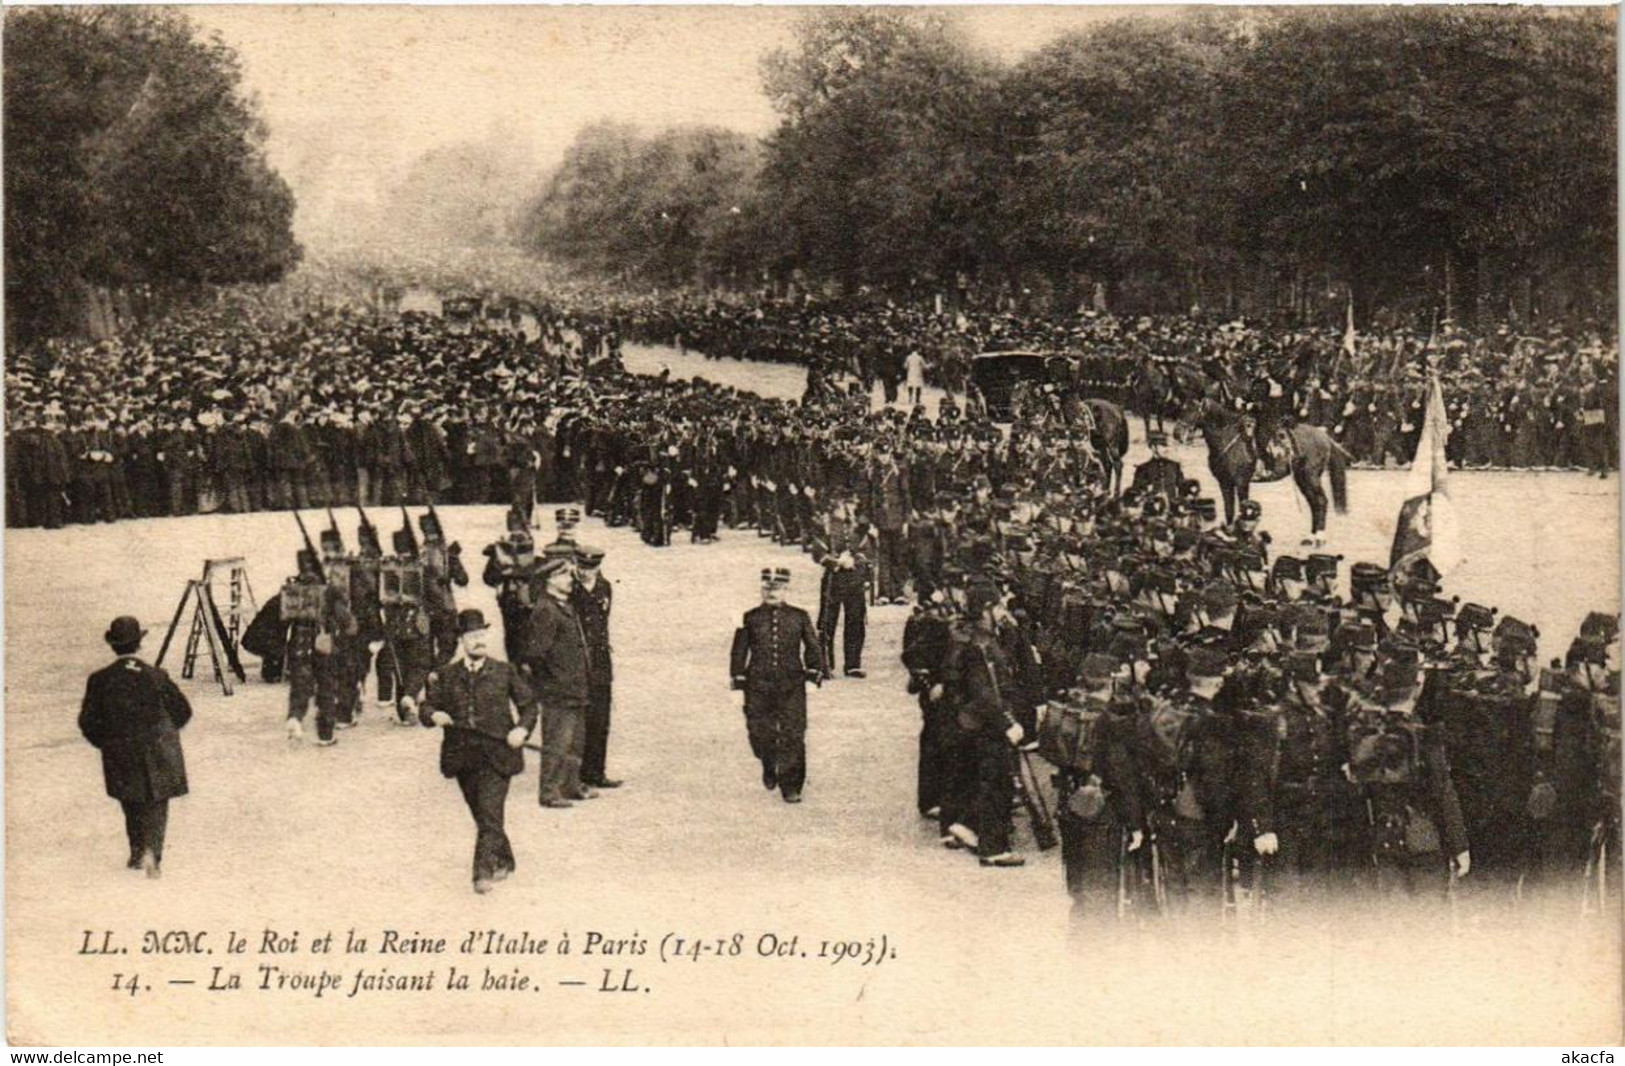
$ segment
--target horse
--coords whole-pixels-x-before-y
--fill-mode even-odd
[[[1227,524],[1232,521],[1238,503],[1248,499],[1250,486],[1256,477],[1258,455],[1247,416],[1211,399],[1203,399],[1195,419],[1209,451],[1209,468],[1220,487]],[[1347,474],[1348,454],[1323,427],[1300,423],[1286,431],[1294,448],[1289,470],[1298,491],[1310,505],[1312,534],[1304,543],[1316,547],[1324,543],[1328,499],[1320,484],[1322,473],[1329,475],[1332,504],[1339,515],[1348,513]]]
[[[1106,399],[1092,398],[1082,401],[1092,418],[1091,444],[1099,460],[1107,470],[1107,488],[1114,497],[1122,493],[1123,461],[1129,446],[1128,417],[1121,407]]]
[[[1156,431],[1166,432],[1166,420],[1180,421],[1188,404],[1206,393],[1206,384],[1199,370],[1182,363],[1165,364],[1146,358],[1136,368],[1127,384],[1127,391],[1132,405],[1142,417],[1147,436],[1153,432],[1153,415]]]

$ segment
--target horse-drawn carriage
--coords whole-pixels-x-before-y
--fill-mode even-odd
[[[971,381],[985,402],[988,415],[995,422],[1011,422],[1014,408],[1034,383],[1041,385],[1051,381],[1051,374],[1069,358],[1061,353],[1019,350],[978,353],[971,359]]]

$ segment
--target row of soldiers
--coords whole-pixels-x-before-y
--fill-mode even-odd
[[[336,730],[357,725],[370,676],[375,672],[379,703],[398,725],[442,728],[441,773],[457,780],[477,828],[472,868],[475,892],[484,893],[515,871],[516,861],[504,827],[509,780],[523,770],[522,747],[534,740],[541,753],[538,800],[543,809],[565,809],[623,784],[605,774],[613,680],[609,625],[613,586],[599,571],[604,552],[576,541],[579,512],[570,507],[557,512],[558,537],[538,554],[528,521],[510,510],[505,535],[487,548],[483,582],[497,590],[507,661],[490,656],[483,612],[457,606],[454,589],[470,583],[456,541],[449,544],[433,506],[419,520],[421,543],[408,518],[392,538],[393,555],[383,556],[375,527],[362,509],[357,553],[347,554],[332,512],[317,549],[298,519],[307,547],[298,552],[299,571],[258,614],[243,637],[243,647],[261,657],[265,680],[289,680],[287,728],[290,740],[299,740],[313,699],[318,746],[336,744]]]
[[[1010,846],[1012,797],[1021,796],[1043,844],[1052,794],[1067,883],[1082,917],[1152,912],[1199,913],[1340,892],[1351,886],[1450,895],[1470,870],[1475,884],[1508,889],[1614,878],[1618,874],[1620,737],[1616,617],[1592,614],[1562,660],[1537,669],[1535,628],[1481,606],[1444,599],[1426,559],[1397,571],[1355,563],[1343,597],[1339,556],[1270,557],[1256,502],[1224,528],[1197,484],[1163,472],[1116,500],[1081,489],[997,496],[992,530],[959,529],[938,576],[908,622],[902,655],[922,712],[917,802],[949,848],[971,847],[990,865],[1019,863]],[[1034,751],[1053,764],[1052,790],[1043,789],[1030,763]]]
[[[1456,335],[1435,345],[1416,337],[1363,338],[1351,353],[1335,334],[1177,316],[1134,321],[1097,313],[1058,320],[972,315],[957,329],[925,310],[887,306],[718,306],[669,295],[665,300],[541,301],[541,337],[413,314],[382,322],[340,309],[284,321],[198,308],[134,334],[96,345],[69,343],[18,354],[7,362],[7,524],[15,528],[205,512],[425,502],[504,503],[526,493],[557,500],[580,499],[568,475],[579,460],[556,429],[561,414],[583,413],[581,399],[649,390],[619,376],[581,398],[564,386],[616,366],[617,336],[667,344],[703,336],[705,351],[826,366],[837,349],[926,352],[950,389],[963,392],[967,353],[1018,346],[1068,353],[1081,394],[1112,399],[1138,414],[1171,413],[1185,401],[1179,382],[1210,371],[1278,393],[1285,416],[1327,427],[1358,462],[1406,461],[1422,420],[1425,346],[1442,381],[1453,428],[1450,459],[1464,466],[1613,468],[1618,445],[1617,350],[1607,337]],[[613,465],[642,479],[659,443],[639,432],[635,452]],[[560,353],[584,345],[609,354],[590,366],[566,367]],[[715,425],[680,413],[670,427],[683,438]],[[628,512],[646,503],[633,490],[618,497]],[[679,495],[687,477],[669,483]]]
[[[329,525],[314,543],[295,512],[306,546],[297,553],[296,572],[264,606],[243,634],[242,647],[261,659],[261,679],[273,683],[286,680],[289,686],[286,726],[290,739],[300,739],[313,704],[317,745],[336,744],[336,731],[355,726],[362,715],[364,693],[374,677],[378,708],[402,726],[415,724],[415,710],[430,672],[450,661],[458,648],[456,589],[469,583],[458,542],[448,542],[437,512],[432,508],[419,519],[420,539],[403,507],[403,526],[392,534],[392,555],[384,555],[377,528],[362,510],[355,554],[348,553],[335,517],[329,510]]]
[[[1617,349],[1613,342],[1595,333],[1522,335],[1504,326],[1485,334],[1452,329],[1443,337],[1397,329],[1353,338],[1345,329],[1304,329],[1195,316],[1124,318],[1093,312],[1056,318],[961,312],[953,325],[929,310],[884,304],[771,304],[690,305],[657,313],[636,302],[623,312],[604,311],[639,341],[693,346],[711,355],[801,363],[818,373],[855,371],[867,386],[875,380],[871,365],[891,366],[904,350],[929,352],[937,384],[963,393],[969,353],[1006,350],[1050,351],[1070,355],[1088,395],[1106,397],[1140,414],[1179,404],[1176,381],[1160,394],[1145,392],[1143,369],[1157,363],[1167,378],[1213,366],[1242,381],[1271,380],[1286,393],[1293,418],[1329,428],[1358,463],[1409,462],[1425,401],[1426,377],[1419,352],[1432,349],[1443,382],[1453,430],[1450,460],[1468,467],[1560,467],[1604,471],[1616,468],[1619,438]]]
[[[338,731],[359,723],[365,691],[375,683],[379,706],[398,726],[433,725],[448,728],[441,770],[459,780],[479,830],[474,859],[474,887],[483,893],[513,870],[513,856],[503,829],[506,783],[524,764],[501,743],[468,738],[469,729],[504,741],[510,729],[490,732],[509,710],[483,706],[466,670],[471,654],[486,660],[483,614],[457,605],[455,589],[470,584],[457,542],[449,542],[432,504],[415,530],[403,507],[403,525],[392,537],[393,554],[383,555],[377,529],[362,509],[357,552],[348,554],[332,511],[317,548],[297,518],[307,546],[298,552],[298,572],[266,603],[245,632],[241,646],[262,659],[262,678],[289,683],[286,727],[290,741],[300,740],[313,701],[317,746],[335,745]],[[510,662],[517,673],[511,688],[527,741],[538,725],[541,762],[539,801],[543,808],[564,809],[623,783],[606,775],[613,677],[609,624],[614,591],[600,569],[604,552],[576,540],[579,510],[565,507],[556,514],[558,537],[538,552],[528,522],[516,511],[509,511],[506,535],[485,549],[483,580],[497,592],[507,661],[486,677],[508,679]]]

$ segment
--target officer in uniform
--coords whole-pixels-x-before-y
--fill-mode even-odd
[[[188,794],[188,785],[179,733],[193,715],[188,701],[165,671],[142,662],[136,657],[145,632],[133,616],[115,618],[103,636],[118,659],[89,676],[77,724],[84,738],[101,753],[106,791],[123,809],[129,852],[127,868],[144,870],[148,878],[159,878],[165,840],[169,799]]]
[[[523,745],[538,719],[535,698],[517,668],[487,655],[488,632],[483,614],[477,610],[463,610],[456,619],[464,656],[430,675],[419,715],[423,726],[442,728],[441,774],[457,781],[477,828],[472,870],[474,891],[484,894],[515,870],[515,858],[503,824],[510,779],[523,771]]]
[[[762,765],[762,784],[769,790],[779,789],[785,803],[800,803],[806,779],[805,735],[807,720],[806,682],[820,681],[827,671],[819,639],[808,613],[784,601],[791,577],[787,567],[762,569],[762,603],[746,612],[741,626],[736,630],[730,656],[732,688],[743,693],[745,719],[752,752]]]
[[[588,697],[581,771],[581,781],[587,788],[612,789],[620,787],[623,782],[606,776],[607,742],[610,730],[613,698],[613,655],[609,630],[610,615],[613,602],[613,585],[602,574],[603,549],[577,543],[575,554],[575,587],[571,594],[571,601],[586,637],[588,657]]]
[[[568,506],[555,509],[556,538],[543,548],[566,546],[573,552],[577,539],[577,529],[581,520],[581,512],[579,508]]]

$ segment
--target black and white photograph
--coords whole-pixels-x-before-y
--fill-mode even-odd
[[[1613,1047],[1625,1040],[1622,954],[1617,23],[1613,6],[7,6],[3,16],[5,1041],[15,1047],[786,1045]]]

